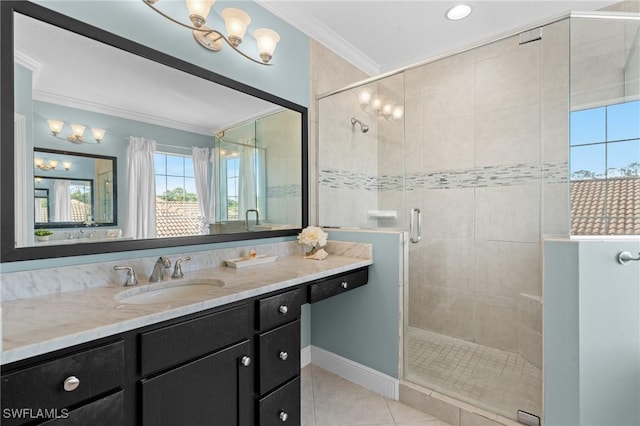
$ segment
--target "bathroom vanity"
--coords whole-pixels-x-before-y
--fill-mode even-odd
[[[15,348],[17,359],[2,366],[3,425],[47,424],[84,425],[173,425],[182,424],[259,425],[300,424],[300,320],[302,303],[312,303],[367,284],[370,261],[336,256],[322,262],[308,261],[292,256],[271,266],[259,266],[250,271],[231,271],[227,268],[217,268],[215,274],[226,282],[216,297],[196,303],[161,305],[151,314],[152,305],[120,305],[116,302],[101,308],[114,310],[121,323],[104,324],[103,330],[87,330],[69,338],[61,329],[59,339],[86,340],[75,345],[26,357],[29,351],[36,353],[57,345],[54,341],[30,345],[31,349]],[[103,295],[123,291],[119,288],[91,289],[55,295],[53,299],[90,300],[94,292],[97,304],[105,305]],[[23,309],[28,310],[39,303],[35,299],[5,303],[3,310],[11,316]],[[124,331],[96,339],[88,338],[116,329]],[[261,275],[264,281],[258,285],[244,281]],[[169,315],[174,318],[156,321]]]

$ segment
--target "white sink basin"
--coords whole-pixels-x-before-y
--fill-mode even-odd
[[[116,302],[126,304],[145,304],[164,303],[201,296],[211,295],[218,289],[224,287],[224,281],[217,279],[194,279],[190,280],[184,280],[163,282],[143,285],[122,291],[115,295]]]

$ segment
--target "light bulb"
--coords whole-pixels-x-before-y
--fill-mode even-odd
[[[199,28],[204,24],[212,6],[215,2],[215,0],[186,0],[187,7],[189,11],[189,18],[192,22],[194,26]]]
[[[401,105],[396,105],[393,110],[392,114],[392,118],[394,119],[398,119],[402,118],[404,110],[403,106]]]
[[[393,111],[395,104],[395,103],[391,101],[383,104],[382,109],[382,114],[386,117],[388,118],[392,116]]]
[[[92,133],[95,140],[99,143],[103,140],[106,130],[104,129],[96,128],[92,128]]]
[[[246,32],[247,28],[251,21],[250,16],[242,10],[234,8],[227,8],[222,11],[221,15],[225,22],[225,26],[230,43],[236,47],[241,43]]]
[[[467,17],[472,11],[471,7],[465,4],[459,4],[449,9],[446,13],[447,19],[455,21],[463,19]]]
[[[280,40],[280,37],[278,33],[272,30],[264,28],[255,30],[253,34],[256,39],[258,47],[258,51],[261,58],[264,63],[268,63],[271,59],[275,50],[277,44]]]
[[[57,166],[59,162],[58,160],[48,160],[49,166],[52,168],[50,169],[55,169]]]
[[[69,171],[71,167],[72,163],[70,162],[63,162],[64,169],[67,171]]]
[[[61,132],[64,125],[63,121],[53,119],[49,119],[48,122],[51,133],[55,136]]]
[[[368,88],[363,88],[358,94],[358,98],[360,105],[364,108],[368,106],[372,96],[372,89]]]
[[[380,113],[381,110],[383,105],[384,99],[385,98],[381,95],[373,95],[370,102],[371,108],[374,113]]]

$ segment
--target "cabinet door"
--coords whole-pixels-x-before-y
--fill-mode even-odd
[[[154,377],[142,380],[142,424],[146,426],[163,426],[186,425],[192,426],[207,425],[252,425],[254,413],[252,407],[253,391],[253,362],[246,367],[243,362],[243,358],[250,355],[250,341],[245,341],[228,348],[191,362]]]

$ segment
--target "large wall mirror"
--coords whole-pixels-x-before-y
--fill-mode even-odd
[[[31,3],[9,1],[0,3],[2,41],[1,98],[1,222],[2,262],[293,235],[307,224],[307,112],[305,108]],[[35,234],[45,229],[53,233],[47,242],[38,241]]]

